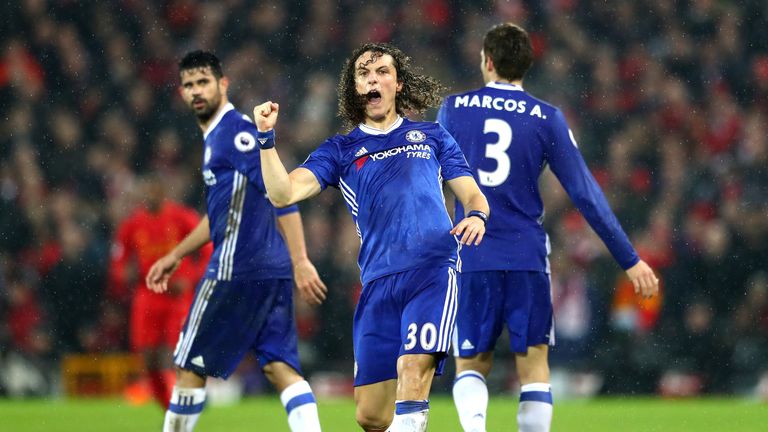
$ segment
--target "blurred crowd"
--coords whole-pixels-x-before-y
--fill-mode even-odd
[[[177,60],[187,51],[200,48],[215,51],[231,81],[229,97],[244,114],[267,98],[281,103],[280,152],[297,164],[325,138],[338,132],[336,84],[344,58],[363,41],[391,41],[410,55],[416,64],[458,93],[482,85],[479,67],[483,34],[495,23],[510,20],[530,30],[536,61],[523,85],[529,92],[563,108],[586,160],[641,256],[659,272],[663,291],[657,299],[639,301],[620,270],[550,173],[543,177],[551,255],[557,342],[551,356],[553,367],[598,376],[602,393],[657,392],[674,396],[707,392],[748,394],[768,371],[768,28],[768,3],[761,0],[642,0],[607,2],[600,0],[505,1],[423,0],[378,2],[314,0],[283,1],[125,0],[82,2],[71,0],[24,0],[0,4],[0,99],[0,302],[0,395],[15,387],[13,367],[40,372],[44,384],[64,354],[127,351],[127,299],[111,294],[108,284],[110,246],[116,226],[143,200],[138,186],[143,175],[162,175],[168,196],[203,211],[202,136],[190,112],[177,95]],[[296,305],[302,355],[309,372],[333,370],[351,374],[351,317],[360,288],[356,260],[359,241],[338,193],[328,191],[302,206],[308,250],[331,291],[324,306]],[[503,389],[514,377],[511,358],[500,352],[496,380]],[[51,392],[42,385],[29,391]],[[434,110],[421,118],[434,121]]]

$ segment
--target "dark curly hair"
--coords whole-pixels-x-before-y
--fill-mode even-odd
[[[384,43],[366,43],[354,51],[346,61],[342,70],[338,87],[339,100],[338,109],[338,116],[343,119],[345,127],[350,130],[365,121],[365,96],[358,94],[356,89],[355,78],[356,61],[364,53],[370,51],[375,55],[369,62],[375,62],[380,57],[387,54],[393,57],[398,82],[403,82],[402,89],[396,96],[396,112],[400,115],[405,115],[406,111],[422,112],[431,107],[437,107],[442,101],[442,94],[448,89],[434,78],[417,73],[419,70],[410,64],[411,58],[393,45]]]

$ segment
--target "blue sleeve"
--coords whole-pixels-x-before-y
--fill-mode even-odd
[[[618,264],[625,270],[636,264],[640,259],[610,207],[603,193],[586,165],[563,115],[561,111],[556,110],[551,123],[551,136],[545,138],[546,156],[552,170],[574,203],[594,230],[605,244]]]
[[[278,217],[293,213],[300,211],[299,210],[298,206],[295,204],[280,208],[275,208],[276,214]]]
[[[336,187],[339,183],[340,171],[339,167],[338,152],[336,145],[333,139],[329,139],[313,152],[309,156],[305,162],[299,166],[309,170],[313,173],[321,187],[322,191],[328,186],[332,186]]]
[[[442,176],[444,180],[449,180],[463,176],[472,176],[472,172],[469,167],[464,155],[456,141],[442,126],[438,125],[439,131],[439,148],[437,157],[442,169]]]
[[[259,148],[256,142],[257,129],[253,123],[252,123],[244,117],[243,121],[237,121],[233,139],[229,144],[229,151],[231,164],[236,170],[247,177],[252,184],[256,186],[259,190],[265,191],[261,173]]]

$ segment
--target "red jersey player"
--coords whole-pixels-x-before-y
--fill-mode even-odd
[[[171,354],[194,295],[194,286],[202,276],[212,251],[210,244],[200,249],[197,258],[184,260],[170,281],[168,291],[164,293],[150,292],[145,283],[145,278],[152,264],[167,253],[198,225],[200,219],[196,211],[165,198],[164,188],[161,178],[151,175],[144,179],[143,202],[119,225],[114,239],[110,271],[110,291],[115,295],[123,298],[132,291],[132,298],[130,321],[130,345],[133,350],[143,355],[153,396],[164,408],[170,398],[172,373],[164,373],[170,366]]]

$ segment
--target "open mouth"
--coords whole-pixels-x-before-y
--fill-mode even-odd
[[[365,95],[368,103],[373,104],[377,104],[381,102],[381,95],[379,91],[377,90],[371,90]]]

